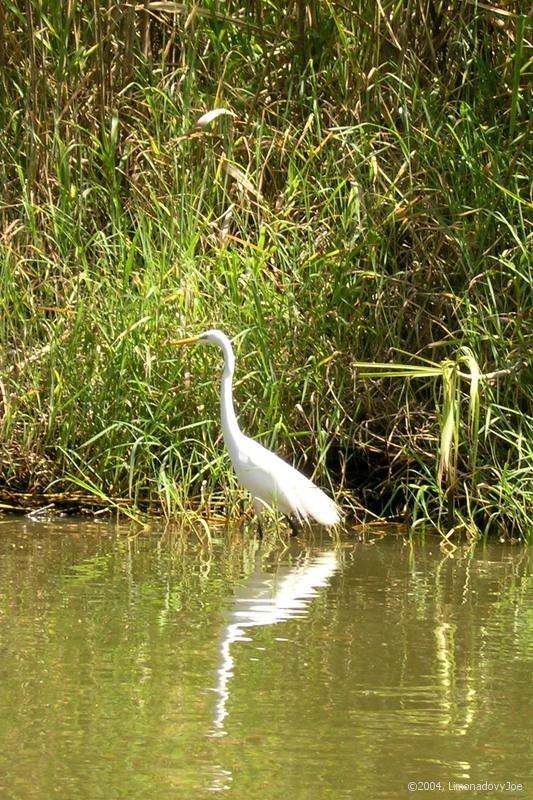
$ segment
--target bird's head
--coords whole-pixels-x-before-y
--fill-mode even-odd
[[[235,363],[234,355],[231,343],[228,337],[221,331],[217,329],[210,329],[196,336],[173,341],[172,344],[179,346],[193,344],[214,344],[219,346],[223,350],[226,371],[233,374]]]
[[[193,344],[216,344],[224,350],[229,346],[231,346],[229,339],[221,330],[215,329],[210,329],[196,336],[189,337],[178,340],[175,340],[171,343],[177,346]]]

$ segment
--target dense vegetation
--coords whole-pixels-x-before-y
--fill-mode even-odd
[[[4,497],[23,492],[88,492],[101,497],[126,499],[130,508],[157,503],[171,516],[194,499],[203,511],[218,499],[232,512],[238,495],[221,447],[218,420],[218,353],[174,350],[170,339],[217,325],[234,337],[238,354],[237,398],[243,427],[291,458],[319,481],[343,488],[345,503],[364,517],[379,514],[435,523],[448,535],[454,530],[528,536],[533,515],[533,346],[531,236],[533,158],[528,136],[531,32],[526,3],[361,2],[232,2],[119,4],[81,0],[0,0],[1,137],[0,348],[3,385],[0,474]],[[215,107],[231,111],[199,126],[194,122]]]

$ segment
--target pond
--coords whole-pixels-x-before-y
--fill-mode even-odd
[[[432,797],[438,796],[533,797],[531,770],[531,683],[533,652],[533,597],[530,550],[519,545],[494,543],[443,551],[436,536],[411,542],[395,530],[340,537],[306,533],[284,545],[278,538],[261,543],[236,531],[221,531],[210,542],[154,530],[149,534],[108,523],[68,519],[51,522],[5,519],[0,520],[0,796],[3,800],[208,798],[215,792],[236,800]]]

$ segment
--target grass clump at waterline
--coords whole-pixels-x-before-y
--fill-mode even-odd
[[[528,132],[529,28],[521,4],[501,10],[468,5],[426,13],[425,4],[294,4],[285,10],[231,2],[224,15],[205,6],[188,18],[170,4],[162,11],[78,3],[65,15],[62,3],[30,0],[26,15],[0,0],[4,31],[2,99],[0,290],[3,411],[0,480],[6,493],[82,491],[175,515],[200,497],[201,508],[220,500],[232,514],[238,494],[220,439],[217,384],[221,363],[217,353],[176,352],[168,342],[216,325],[235,339],[238,372],[235,390],[243,429],[275,448],[323,484],[342,488],[348,506],[453,531],[530,536],[533,513],[531,182],[532,162]],[[195,127],[200,116],[217,107],[231,112]]]

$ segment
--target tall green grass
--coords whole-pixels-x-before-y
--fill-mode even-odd
[[[217,325],[234,337],[238,358],[236,393],[242,426],[323,482],[343,490],[345,502],[359,514],[384,514],[471,533],[529,536],[533,512],[531,184],[532,163],[526,92],[531,70],[526,9],[517,4],[492,10],[469,3],[448,7],[431,4],[295,3],[287,8],[228,2],[225,13],[209,2],[187,15],[180,4],[146,4],[146,9],[79,2],[28,0],[25,6],[0,0],[4,37],[0,55],[3,135],[1,143],[0,340],[6,411],[2,426],[1,482],[7,491],[84,491],[177,515],[194,498],[207,511],[216,500],[236,514],[238,494],[221,446],[218,418],[218,355],[172,350],[170,339]],[[201,114],[218,106],[233,111],[202,129],[194,126]]]

